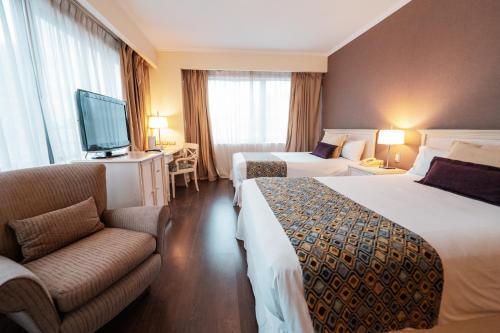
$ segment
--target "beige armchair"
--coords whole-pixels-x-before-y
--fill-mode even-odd
[[[104,166],[93,164],[76,164],[44,167],[0,173],[0,313],[6,314],[29,332],[93,332],[110,320],[142,293],[159,275],[164,232],[169,216],[169,207],[137,207],[106,210],[106,183]],[[73,205],[90,197],[94,197],[102,221],[106,228],[38,259],[22,264],[21,252],[14,233],[7,225],[8,221],[23,219]]]

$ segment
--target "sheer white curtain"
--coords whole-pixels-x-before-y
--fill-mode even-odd
[[[75,94],[78,88],[95,92],[117,98],[122,98],[122,89],[120,65],[120,42],[113,37],[85,14],[71,0],[31,0],[26,2],[29,22],[31,28],[34,56],[36,62],[37,78],[41,81],[42,109],[55,163],[65,162],[81,158],[81,150]]]
[[[48,150],[40,104],[29,48],[29,35],[25,24],[23,2],[16,0],[0,0],[0,170],[6,170],[22,168],[38,165],[49,164]]]
[[[120,66],[120,42],[103,29],[70,0],[0,0],[0,170],[6,170],[55,163],[67,162],[82,157],[77,117],[75,92],[79,88],[122,99],[122,86]]]
[[[208,82],[209,116],[217,171],[220,177],[230,177],[232,155],[236,152],[271,151],[284,151],[287,133],[291,79],[291,73],[251,72],[221,71],[209,71]]]

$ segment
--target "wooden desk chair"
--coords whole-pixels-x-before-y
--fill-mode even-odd
[[[194,143],[185,143],[182,151],[178,158],[175,159],[169,166],[172,188],[172,195],[175,199],[175,176],[180,174],[184,174],[185,176],[190,173],[193,173],[196,190],[199,191],[197,179],[197,167],[199,152],[199,145]],[[186,182],[186,188],[188,185],[187,180]]]

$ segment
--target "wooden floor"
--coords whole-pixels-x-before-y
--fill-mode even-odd
[[[173,211],[173,222],[167,227],[166,249],[160,276],[152,286],[150,292],[138,299],[98,332],[257,332],[253,294],[246,273],[245,253],[243,247],[234,238],[237,213],[232,205],[233,189],[230,181],[221,180],[216,182],[200,182],[200,193],[195,192],[193,185],[189,189],[177,188],[177,197],[171,204]],[[23,332],[18,327],[4,320],[0,320],[0,332]]]

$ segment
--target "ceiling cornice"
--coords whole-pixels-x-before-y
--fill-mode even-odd
[[[162,49],[155,49],[159,53],[218,53],[223,53],[246,54],[252,54],[275,55],[283,55],[306,56],[311,56],[326,57],[330,54],[326,52],[303,52],[299,51],[277,50],[248,49],[226,49],[222,48],[218,49],[189,48],[188,48],[166,48]]]

